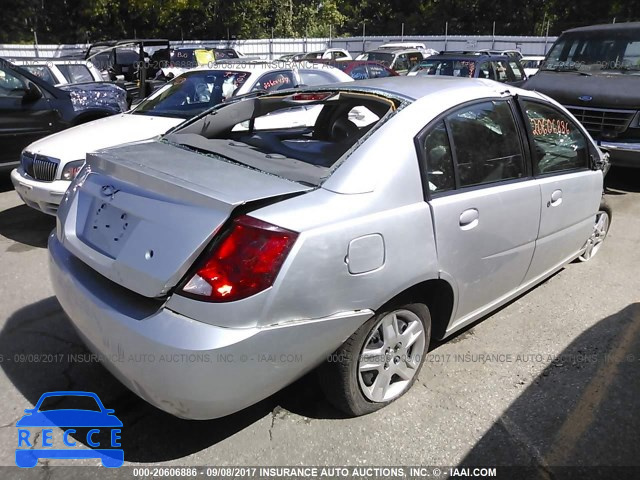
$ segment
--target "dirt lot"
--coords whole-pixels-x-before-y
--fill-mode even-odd
[[[543,475],[553,465],[640,465],[640,377],[637,373],[640,365],[640,172],[613,169],[608,178],[609,201],[614,211],[611,233],[600,253],[590,263],[574,263],[512,303],[443,344],[434,346],[413,390],[386,409],[363,418],[345,419],[324,401],[312,374],[261,403],[227,418],[201,422],[179,420],[152,407],[124,388],[98,363],[77,361],[86,351],[52,293],[47,264],[46,239],[56,220],[23,206],[5,178],[0,190],[0,384],[0,465],[13,466],[17,434],[15,424],[26,408],[31,408],[43,392],[57,390],[83,390],[96,392],[124,423],[122,439],[127,465],[186,465],[530,465]],[[52,468],[35,468],[30,475],[45,477],[69,476]],[[98,477],[104,469],[93,469],[81,475]],[[96,460],[65,463],[96,465]]]

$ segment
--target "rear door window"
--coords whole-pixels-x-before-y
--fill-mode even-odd
[[[45,66],[33,65],[29,65],[22,67],[26,70],[33,75],[39,78],[45,82],[51,85],[55,85],[60,83],[55,76],[49,67]]]
[[[446,128],[444,121],[440,121],[436,125],[426,136],[422,145],[427,163],[427,172],[428,188],[431,193],[438,193],[454,189],[455,187],[454,167],[450,144]]]
[[[26,89],[26,82],[20,77],[15,74],[11,71],[0,66],[0,97],[15,97],[19,98],[24,96]]]
[[[493,71],[489,62],[483,62],[478,65],[477,70],[477,78],[494,79],[495,79],[495,76]]]
[[[397,71],[404,71],[409,69],[409,61],[406,54],[400,54],[395,60],[393,64],[392,68]]]
[[[366,65],[359,65],[355,67],[349,72],[349,74],[352,78],[356,80],[365,79],[369,78],[369,73],[368,73]]]
[[[95,80],[94,79],[89,70],[85,65],[57,65],[57,67],[65,78],[69,83],[91,82]]]
[[[536,173],[543,174],[558,172],[579,170],[588,167],[588,154],[587,139],[577,127],[566,115],[551,107],[535,102],[523,101],[524,110],[530,125],[530,131],[533,139],[534,147],[533,161]]]
[[[368,65],[369,78],[382,78],[387,77],[391,75],[391,73],[381,65],[371,64]]]
[[[496,78],[494,79],[500,82],[515,81],[511,73],[510,75],[509,67],[506,61],[500,60],[498,61],[493,61]]]
[[[513,75],[514,80],[517,81],[523,80],[523,75],[516,61],[512,61],[508,63],[510,67]]]
[[[525,175],[524,157],[517,127],[508,101],[488,101],[462,108],[447,117],[447,126],[451,136],[458,172],[460,188],[491,183],[520,178]]]

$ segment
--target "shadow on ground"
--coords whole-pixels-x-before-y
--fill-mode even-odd
[[[640,365],[640,303],[634,303],[619,312],[604,319],[583,333],[564,350],[500,417],[463,460],[460,466],[526,466],[529,478],[564,478],[586,473],[588,478],[615,478],[614,472],[604,469],[600,472],[593,466],[629,466],[640,467],[640,444],[636,438],[640,429],[640,377],[637,370]],[[561,470],[557,466],[572,466],[589,467],[589,471]],[[523,479],[523,472],[513,473]]]
[[[11,245],[8,251],[21,251],[26,248],[33,247],[46,248],[48,235],[55,227],[55,217],[45,214],[23,204],[4,210],[0,211],[0,235],[17,242],[23,245]]]
[[[49,391],[74,390],[92,391],[98,394],[106,408],[114,409],[117,417],[123,422],[122,447],[128,462],[156,462],[173,460],[195,453],[218,443],[264,417],[275,416],[283,409],[300,415],[321,418],[340,418],[341,414],[332,408],[322,396],[313,373],[265,400],[234,415],[210,421],[191,421],[179,419],[156,408],[142,400],[123,386],[97,362],[93,360],[55,298],[51,297],[19,310],[11,316],[0,333],[0,355],[4,360],[0,365],[9,379],[30,405],[25,403],[24,408],[29,408],[36,403],[42,394]],[[81,435],[71,435],[77,441],[86,445],[86,438]]]

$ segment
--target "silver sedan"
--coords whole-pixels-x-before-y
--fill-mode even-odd
[[[402,396],[416,380],[432,338],[445,338],[528,290],[576,258],[588,260],[601,248],[612,214],[602,202],[604,156],[582,126],[562,106],[542,95],[485,80],[393,77],[346,84],[276,92],[218,107],[186,122],[161,138],[92,153],[63,199],[56,229],[49,239],[51,273],[57,297],[83,339],[118,379],[145,400],[181,418],[206,419],[228,415],[267,397],[316,367],[329,401],[352,416],[374,411]]]

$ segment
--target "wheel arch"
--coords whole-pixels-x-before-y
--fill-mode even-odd
[[[453,287],[449,282],[440,278],[423,281],[405,289],[380,306],[376,311],[381,311],[391,307],[411,303],[423,303],[428,307],[431,317],[431,323],[432,337],[436,339],[442,339],[445,335],[448,326],[454,309],[455,301],[455,296]]]

